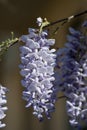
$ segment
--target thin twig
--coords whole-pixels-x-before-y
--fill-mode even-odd
[[[19,39],[14,40],[16,41],[11,42],[11,44],[7,47],[10,47],[17,43],[18,41],[19,43]]]
[[[87,10],[84,11],[78,14],[70,16],[66,18],[60,19],[56,21],[52,22],[47,25],[42,28],[44,28],[55,25],[56,24],[66,21],[64,22],[68,22],[72,20],[70,19],[76,18],[87,13]]]

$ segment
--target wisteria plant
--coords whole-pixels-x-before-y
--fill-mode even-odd
[[[43,120],[45,115],[46,115],[48,119],[51,119],[51,113],[54,112],[55,106],[55,102],[56,102],[61,98],[66,98],[66,110],[69,117],[69,121],[72,127],[77,128],[77,130],[82,130],[84,126],[83,125],[83,124],[87,125],[87,21],[85,20],[82,24],[80,30],[76,30],[70,26],[69,31],[69,35],[67,35],[67,41],[64,46],[63,48],[55,49],[53,47],[55,43],[55,39],[49,38],[49,32],[48,28],[49,28],[54,25],[60,23],[60,27],[64,25],[66,23],[71,21],[71,19],[75,18],[87,13],[87,11],[84,11],[84,12],[53,22],[52,23],[48,22],[46,18],[43,20],[41,17],[37,18],[37,23],[39,28],[35,29],[36,28],[30,28],[28,29],[28,33],[27,35],[23,35],[18,38],[14,38],[13,33],[12,34],[12,38],[5,41],[0,44],[0,56],[4,54],[5,51],[9,49],[9,47],[18,42],[24,42],[22,43],[24,44],[19,47],[20,55],[20,60],[21,62],[19,66],[20,70],[20,73],[23,78],[21,81],[22,86],[24,86],[23,97],[23,99],[27,101],[27,103],[26,107],[33,107],[33,115],[34,115],[41,121]],[[8,109],[5,105],[7,101],[5,93],[9,90],[1,85],[0,86],[0,117],[1,121],[6,115],[4,112]],[[61,92],[65,95],[61,97],[58,97],[58,92]],[[2,128],[6,125],[0,121],[0,128]],[[56,32],[59,28],[59,26],[56,30]]]

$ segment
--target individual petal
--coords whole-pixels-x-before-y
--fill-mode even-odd
[[[32,50],[25,46],[22,46],[19,48],[23,55],[24,53],[24,55],[30,52],[32,52]]]

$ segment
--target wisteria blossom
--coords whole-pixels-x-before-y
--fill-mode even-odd
[[[69,28],[70,35],[67,36],[67,43],[66,43],[64,48],[58,50],[57,55],[58,70],[59,74],[59,79],[57,83],[61,92],[62,90],[67,98],[66,104],[67,112],[70,118],[70,122],[72,126],[82,126],[83,122],[86,124],[87,122],[87,38],[86,31],[83,32],[85,33],[76,30],[72,28]],[[83,27],[81,28],[87,28],[87,21],[83,23]]]
[[[54,105],[56,98],[56,93],[54,83],[55,79],[54,74],[54,69],[56,62],[56,60],[55,49],[50,49],[50,46],[54,45],[55,41],[54,39],[50,39],[46,38],[48,37],[47,31],[42,31],[40,34],[38,29],[35,29],[29,28],[29,33],[28,35],[24,35],[21,37],[21,41],[25,43],[24,45],[20,47],[20,49],[21,55],[20,53],[21,62],[20,66],[19,66],[21,70],[20,72],[21,74],[24,78],[21,82],[25,89],[23,92],[23,97],[27,102],[26,108],[32,106],[34,110],[33,114],[36,115],[41,121],[43,118],[43,114],[44,112],[47,116],[49,120],[50,118],[50,114],[53,110],[54,112]]]
[[[13,32],[11,32],[11,37],[4,41],[0,42],[0,59],[3,54],[12,46],[16,43],[20,43],[19,52],[20,50],[20,66],[19,64],[21,79],[22,77],[21,83],[24,88],[23,89],[22,97],[27,102],[26,106],[27,108],[32,107],[33,109],[33,115],[34,115],[41,121],[43,120],[45,116],[49,119],[51,119],[51,115],[53,111],[54,113],[55,108],[55,104],[57,100],[61,99],[65,99],[66,103],[66,111],[68,116],[69,122],[74,129],[80,130],[84,130],[85,126],[87,129],[87,20],[83,23],[79,30],[75,30],[74,28],[70,27],[69,30],[69,35],[67,35],[67,42],[65,43],[63,48],[58,48],[60,49],[55,48],[55,39],[53,39],[54,35],[58,33],[61,28],[66,24],[71,22],[71,20],[87,14],[87,10],[84,10],[84,11],[71,16],[60,19],[55,20],[57,21],[49,22],[46,18],[42,19],[41,17],[38,17],[36,22],[38,25],[37,29],[33,28],[29,28],[28,30],[28,34],[26,35],[21,35],[19,38],[15,37]],[[5,86],[4,88],[0,83],[0,128],[4,128],[6,125],[3,120],[6,115],[5,111],[9,108],[5,106],[7,102],[6,94],[8,90]],[[64,94],[60,96],[59,97],[60,93]],[[60,43],[56,43],[59,46]],[[53,36],[50,38],[48,37]]]
[[[6,126],[6,124],[2,123],[2,121],[1,120],[6,116],[5,111],[8,109],[7,106],[4,105],[7,103],[6,96],[7,88],[6,88],[1,85],[0,86],[0,128],[2,128]]]

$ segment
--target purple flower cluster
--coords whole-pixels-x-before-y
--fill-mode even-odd
[[[46,31],[42,31],[41,33],[36,29],[29,28],[29,33],[28,35],[24,35],[20,38],[23,43],[24,41],[25,45],[21,46],[20,49],[21,55],[20,53],[21,60],[20,69],[21,69],[20,73],[24,78],[21,82],[25,89],[23,92],[23,97],[27,102],[26,108],[32,106],[34,110],[33,114],[38,117],[39,121],[43,119],[43,114],[44,112],[47,116],[49,120],[50,118],[50,114],[53,110],[54,112],[54,105],[56,98],[56,93],[55,89],[56,89],[53,84],[55,80],[54,75],[54,70],[56,58],[56,57],[55,53],[54,55],[55,49],[50,49],[50,46],[54,45],[55,41],[54,39],[48,39],[47,36],[48,35]]]
[[[7,95],[5,95],[7,91],[8,90],[4,87],[0,85],[0,120],[1,120],[7,115],[4,113],[8,108],[5,106],[3,106],[7,103],[6,96]],[[6,126],[5,124],[0,121],[0,128],[2,128]]]
[[[64,48],[58,50],[57,54],[58,72],[59,76],[58,74],[59,79],[57,83],[59,87],[59,90],[64,92],[64,93],[67,98],[66,104],[67,112],[70,118],[70,122],[72,126],[81,126],[83,123],[83,121],[86,125],[87,121],[87,36],[85,31],[84,33],[73,29],[74,28],[69,28],[70,33],[71,34],[67,36],[67,43],[66,43]],[[82,25],[85,26],[81,28],[87,28],[87,22],[86,22]]]

